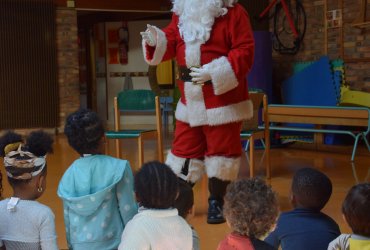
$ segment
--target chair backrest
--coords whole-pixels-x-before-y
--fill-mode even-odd
[[[249,97],[253,104],[253,116],[251,119],[243,121],[242,128],[242,130],[254,130],[258,128],[259,122],[259,116],[260,108],[263,107],[263,112],[265,112],[267,104],[267,97],[265,93],[261,92],[249,92]],[[265,116],[264,113],[263,116]]]
[[[149,90],[140,89],[138,90],[126,90],[121,92],[117,94],[118,107],[120,111],[155,111],[155,95],[153,91]]]
[[[161,122],[161,116],[159,98],[155,96],[154,92],[150,90],[127,90],[119,93],[114,99],[114,127],[115,131],[119,131],[121,128],[120,121],[121,123],[121,113],[133,114],[138,115],[146,115],[155,114],[156,118],[156,127],[158,132],[162,125]]]

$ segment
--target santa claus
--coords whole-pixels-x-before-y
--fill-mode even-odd
[[[181,95],[175,114],[176,120],[176,127],[174,140],[171,151],[168,155],[166,162],[181,179],[191,184],[197,182],[205,171],[209,179],[209,189],[210,195],[207,222],[211,224],[223,223],[225,221],[222,214],[223,198],[228,183],[237,177],[240,164],[240,158],[242,150],[240,140],[240,132],[242,120],[251,118],[253,111],[252,103],[249,99],[246,77],[253,63],[254,49],[254,39],[248,15],[244,8],[234,0],[173,0],[172,19],[168,26],[162,30],[154,26],[149,25],[146,31],[142,32],[144,56],[147,63],[151,65],[156,65],[165,60],[176,58],[179,74],[178,85]]]

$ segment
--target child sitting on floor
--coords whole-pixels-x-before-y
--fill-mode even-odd
[[[115,158],[103,154],[104,148],[104,128],[102,122],[97,113],[86,109],[81,109],[67,116],[65,128],[64,132],[68,139],[69,145],[79,153],[81,157],[73,162],[64,174],[59,184],[58,191],[58,195],[62,198],[64,206],[64,218],[67,240],[69,248],[74,250],[83,249],[117,249],[122,232],[127,223],[137,212],[137,206],[133,192],[133,175],[128,161]]]
[[[328,244],[340,234],[339,227],[335,221],[321,211],[330,198],[332,191],[332,184],[329,178],[321,172],[312,168],[302,168],[296,172],[293,178],[291,189],[291,200],[294,210],[282,213],[278,220],[276,229],[264,240],[276,248],[280,246],[284,250],[316,250],[327,249]]]
[[[177,208],[179,215],[187,221],[188,221],[193,211],[194,199],[194,195],[192,187],[187,183],[181,179],[179,179],[179,193],[177,198],[176,199],[175,204],[175,208]],[[194,228],[190,225],[192,229],[193,245],[193,250],[198,250],[200,249],[199,242],[199,238],[198,234]]]
[[[42,131],[37,131],[31,133],[23,144],[22,136],[13,132],[8,132],[0,138],[0,156],[4,157],[4,164],[9,183],[13,190],[13,197],[0,201],[0,249],[10,249],[14,250],[33,249],[53,250],[58,249],[56,239],[54,215],[50,208],[36,201],[44,192],[46,188],[46,181],[47,169],[46,154],[52,152],[52,145],[53,141],[51,136]]]
[[[144,164],[140,170],[135,174],[135,194],[140,207],[138,213],[126,226],[122,234],[121,242],[118,249],[121,250],[143,249],[160,250],[175,250],[192,250],[192,231],[189,225],[182,217],[178,215],[178,210],[174,207],[176,198],[179,190],[177,177],[167,165],[155,161]]]
[[[218,246],[217,250],[273,250],[274,248],[259,239],[267,234],[273,227],[279,212],[277,196],[272,190],[270,186],[266,185],[263,180],[256,178],[251,179],[244,179],[235,181],[229,184],[224,200],[224,210],[223,212],[227,223],[232,230],[232,231]]]
[[[329,244],[328,250],[370,250],[370,182],[354,185],[349,191],[342,205],[342,212],[345,220],[352,230],[353,234],[343,234],[341,235]]]

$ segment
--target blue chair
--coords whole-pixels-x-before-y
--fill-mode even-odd
[[[162,123],[163,121],[165,131],[169,130],[168,129],[169,121],[169,115],[172,114],[173,110],[173,97],[171,96],[162,96],[164,97],[160,97],[161,111],[162,119]]]
[[[270,149],[270,141],[269,122],[267,112],[267,97],[265,93],[259,92],[250,92],[249,95],[251,100],[253,104],[254,110],[253,118],[243,124],[243,127],[240,135],[242,140],[247,140],[246,149],[247,151],[249,147],[249,159],[250,173],[250,177],[253,177],[254,175],[255,164],[254,157],[255,140],[261,140],[262,144],[265,148],[266,164],[266,176],[269,180],[271,176]],[[258,126],[259,116],[261,105],[263,110],[261,111],[263,119],[265,126]],[[263,143],[263,139],[266,141]]]
[[[147,90],[127,90],[119,93],[117,97],[114,97],[114,118],[115,122],[113,131],[106,131],[105,134],[106,139],[115,139],[115,151],[117,159],[121,157],[121,147],[120,140],[123,139],[136,138],[138,145],[138,159],[139,167],[141,167],[144,161],[144,140],[155,139],[157,140],[158,156],[158,160],[163,163],[164,159],[163,154],[162,129],[162,124],[160,106],[159,97],[154,95],[153,91]],[[156,129],[124,130],[121,129],[121,114],[129,114],[142,115],[155,114],[156,118]]]

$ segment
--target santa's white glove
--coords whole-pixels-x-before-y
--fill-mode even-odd
[[[144,32],[140,32],[141,35],[143,40],[150,46],[155,47],[157,43],[157,38],[156,40],[157,34],[157,33],[156,29],[152,26],[148,24],[147,25],[147,30]]]
[[[188,74],[192,77],[192,82],[198,84],[202,84],[210,80],[211,80],[211,76],[208,70],[203,67],[198,68],[196,67],[191,67],[190,69],[191,71],[192,72]]]

